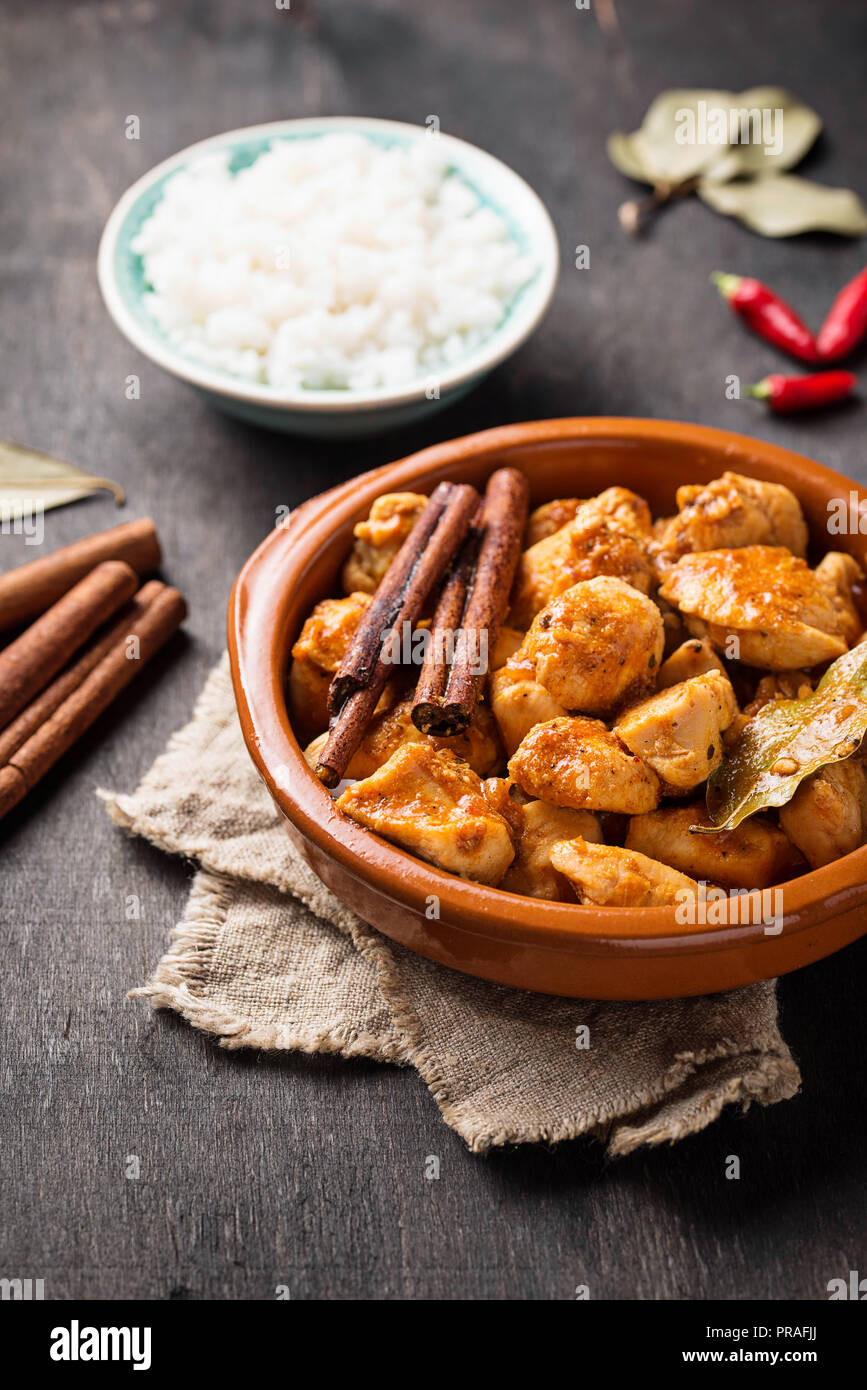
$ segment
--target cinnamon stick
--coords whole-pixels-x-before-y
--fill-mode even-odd
[[[503,468],[492,473],[485,493],[481,535],[476,563],[460,622],[452,631],[453,658],[444,692],[437,695],[436,684],[444,680],[444,671],[438,672],[436,682],[430,681],[416,698],[412,713],[413,722],[424,732],[443,738],[463,733],[471,721],[487,671],[488,658],[497,639],[508,605],[509,597],[520,554],[529,501],[529,486],[525,475],[513,468]],[[433,634],[434,660],[444,652],[449,633]]]
[[[34,695],[46,685],[86,640],[132,596],[138,586],[138,577],[129,565],[120,561],[106,561],[96,567],[0,653],[0,730],[13,719]]]
[[[483,511],[483,507],[478,509],[472,525],[443,588],[430,631],[424,659],[417,684],[411,716],[414,723],[422,732],[429,732],[440,716],[442,699],[446,688],[449,672],[449,647],[453,642],[453,636],[460,628],[478,556]]]
[[[414,626],[432,589],[443,576],[465,536],[479,504],[478,492],[468,485],[440,484],[389,568],[334,677],[328,694],[332,720],[329,738],[316,765],[316,773],[329,788],[337,785],[363,734],[393,667],[382,655],[390,634],[406,622]]]
[[[17,749],[12,758],[0,771],[0,817],[19,802],[134,678],[176,631],[186,615],[186,602],[176,589],[164,586],[141,613],[133,619],[99,663],[35,733]]]
[[[153,579],[139,589],[129,605],[123,609],[119,617],[102,635],[98,634],[73,663],[69,665],[38,695],[21,712],[0,734],[0,768],[10,761],[18,748],[38,730],[137,621],[156,596],[167,587],[161,582]]]
[[[341,780],[373,715],[382,690],[371,688],[352,692],[340,714],[332,723],[327,742],[315,765],[316,776],[329,788],[336,787]]]
[[[381,653],[386,634],[403,620],[415,621],[429,593],[467,529],[476,493],[467,486],[442,483],[437,486],[406,540],[389,567],[357,629],[331,683],[328,700],[329,713],[335,717],[353,691],[367,688]],[[444,550],[449,543],[453,549],[444,558]]]
[[[41,614],[99,564],[107,560],[122,560],[141,576],[160,568],[161,551],[153,521],[149,518],[142,518],[101,532],[68,545],[49,555],[23,564],[0,575],[0,631],[8,631]]]

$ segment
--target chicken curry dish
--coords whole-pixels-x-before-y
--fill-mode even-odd
[[[677,490],[675,515],[655,519],[641,496],[616,485],[591,498],[559,498],[529,511],[527,481],[516,469],[495,472],[483,494],[460,484],[441,484],[430,497],[409,492],[380,495],[358,526],[342,574],[344,594],[316,604],[292,647],[288,697],[292,724],[309,764],[334,795],[341,814],[445,871],[511,893],[561,902],[632,907],[674,904],[684,888],[766,889],[859,848],[867,835],[867,769],[862,741],[867,725],[867,650],[862,568],[850,554],[831,550],[812,566],[807,559],[808,531],[799,501],[788,488],[734,473]]]

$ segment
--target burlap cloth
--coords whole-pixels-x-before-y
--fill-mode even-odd
[[[225,658],[211,673],[189,724],[175,735],[132,796],[100,793],[116,823],[168,852],[187,856],[198,863],[183,921],[149,984],[132,992],[177,1013],[227,1047],[324,1052],[414,1066],[429,1087],[446,1121],[478,1153],[494,1145],[595,1136],[614,1154],[683,1137],[711,1123],[727,1103],[770,1104],[795,1094],[800,1074],[778,1029],[774,981],[711,997],[646,1003],[591,1002],[538,995],[482,982],[426,961],[387,940],[337,901],[295,852],[243,745]],[[589,1027],[589,1048],[576,1047],[579,1026]]]

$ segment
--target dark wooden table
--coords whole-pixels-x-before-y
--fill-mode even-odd
[[[265,1],[6,4],[0,58],[4,111],[0,132],[0,435],[47,449],[122,482],[130,498],[124,516],[154,515],[165,545],[167,574],[190,598],[188,633],[2,828],[2,1202],[0,1276],[45,1278],[48,1297],[267,1298],[283,1283],[298,1297],[570,1298],[582,1282],[596,1299],[825,1298],[827,1280],[864,1266],[865,1075],[860,981],[864,944],[781,983],[782,1027],[803,1070],[803,1095],[768,1111],[729,1114],[693,1140],[611,1164],[589,1143],[469,1156],[414,1073],[338,1060],[225,1054],[184,1024],[124,998],[151,971],[184,904],[191,869],[119,834],[95,802],[97,786],[130,789],[184,719],[223,643],[224,606],[233,577],[283,505],[424,444],[510,420],[593,413],[684,418],[770,438],[866,480],[863,404],[797,423],[778,422],[753,403],[725,399],[726,375],[751,381],[785,364],[726,313],[707,281],[714,267],[767,277],[816,324],[838,286],[864,263],[864,245],[820,237],[765,242],[691,200],[664,215],[646,240],[629,241],[617,226],[616,208],[632,187],[606,162],[604,135],[636,124],[653,95],[669,85],[785,83],[822,112],[827,131],[805,169],[828,183],[863,187],[863,66],[867,13],[859,0],[829,4],[618,0],[619,42],[569,2],[293,0],[288,13]],[[109,323],[95,283],[94,258],[102,222],[125,187],[160,158],[214,132],[278,117],[352,112],[440,124],[505,159],[534,184],[556,220],[564,263],[554,306],[539,335],[469,399],[417,430],[360,444],[318,444],[260,432],[218,416],[129,348]],[[118,520],[110,500],[93,500],[47,516],[45,545],[53,547]],[[21,537],[1,537],[3,565],[33,558]],[[441,1180],[424,1180],[426,1155],[441,1157]],[[590,269],[573,269],[575,245],[590,246]],[[741,1180],[725,1180],[727,1155],[741,1156]],[[125,377],[140,375],[141,399],[125,399]],[[128,895],[141,900],[141,921],[125,920]],[[140,116],[141,139],[124,138],[128,115]],[[140,1179],[128,1179],[129,1155],[140,1158]]]

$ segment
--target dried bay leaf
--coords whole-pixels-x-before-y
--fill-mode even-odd
[[[37,450],[0,440],[0,520],[32,515],[35,510],[46,510],[88,497],[98,491],[109,491],[119,506],[126,500],[123,490],[110,480],[88,474],[68,463]]]
[[[679,138],[679,134],[685,131],[690,120],[698,121],[699,105],[703,100],[708,106],[726,109],[731,94],[723,91],[695,89],[672,89],[661,94],[651,104],[640,129],[634,136],[634,147],[655,186],[660,183],[676,184],[691,178],[707,169],[719,157],[723,147],[698,142],[690,143]]]
[[[795,166],[804,158],[821,132],[822,121],[816,112],[779,87],[759,87],[746,90],[735,98],[736,107],[749,113],[762,112],[762,139],[728,144],[708,171],[707,178],[714,182],[725,182],[735,177],[764,176],[780,172]],[[756,133],[753,117],[749,124],[748,133]]]
[[[706,803],[713,830],[698,825],[690,828],[698,834],[736,828],[745,818],[761,810],[787,804],[804,778],[827,764],[843,760],[857,750],[867,730],[867,640],[832,663],[812,694],[804,699],[770,701],[749,721],[732,753],[724,759],[708,781]],[[784,769],[794,764],[795,771],[772,771],[781,764]]]
[[[616,132],[608,137],[606,147],[608,155],[611,161],[620,172],[639,182],[652,182],[645,170],[641,155],[634,147],[634,136],[625,134],[621,132]]]
[[[699,174],[718,182],[749,174],[762,174],[792,167],[803,158],[821,131],[821,121],[817,114],[781,87],[758,87],[739,93],[718,89],[671,89],[663,92],[652,102],[639,129],[628,136],[618,132],[608,142],[608,155],[621,172],[655,186],[681,183]]]
[[[616,133],[608,139],[607,152],[613,164],[629,178],[652,185],[654,194],[643,201],[623,205],[620,222],[631,231],[637,230],[651,213],[671,199],[695,190],[707,205],[723,215],[733,216],[755,232],[774,238],[821,230],[855,237],[867,233],[867,208],[854,191],[832,188],[785,173],[804,158],[823,128],[818,114],[782,87],[760,86],[738,93],[715,89],[673,89],[662,92],[651,104],[639,129],[629,134]]]
[[[704,101],[715,106],[726,105],[731,93],[709,89],[671,89],[661,93],[650,105],[640,128],[630,135],[615,135],[609,143],[609,155],[620,170],[655,186],[679,184],[704,171],[721,153],[720,147],[682,141],[678,134],[690,119],[696,120],[699,102]],[[624,169],[624,162],[631,162],[637,173]]]
[[[848,236],[859,236],[867,232],[867,207],[852,190],[830,187],[793,175],[781,174],[723,184],[714,183],[706,179],[701,180],[697,190],[702,200],[716,211],[736,218],[752,230],[768,237],[790,236],[811,231],[825,231]]]

